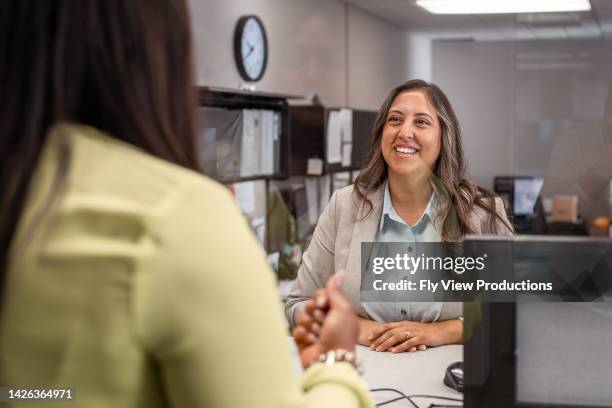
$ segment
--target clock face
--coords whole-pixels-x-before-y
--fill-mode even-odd
[[[265,30],[261,21],[257,16],[244,16],[238,22],[234,38],[234,53],[239,72],[244,79],[248,81],[256,81],[262,78],[267,62],[267,40]]]

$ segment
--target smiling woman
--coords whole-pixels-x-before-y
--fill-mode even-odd
[[[449,100],[437,86],[420,80],[411,80],[393,89],[379,111],[374,127],[373,134],[366,163],[354,186],[354,192],[363,200],[369,214],[373,208],[369,198],[372,192],[389,180],[391,197],[394,207],[402,205],[393,200],[399,193],[399,185],[409,186],[412,200],[417,196],[429,197],[433,191],[442,196],[438,206],[443,210],[439,215],[441,226],[440,236],[445,241],[460,241],[466,234],[478,232],[469,220],[474,210],[483,210],[486,229],[495,234],[513,230],[500,209],[501,201],[496,199],[492,193],[478,186],[466,176],[466,166],[459,122]],[[417,151],[412,155],[394,151],[407,146]]]
[[[285,309],[290,324],[301,323],[294,320],[306,301],[335,271],[345,270],[343,289],[354,309],[361,316],[359,341],[377,351],[418,351],[430,346],[461,342],[463,330],[461,303],[416,303],[398,297],[397,302],[362,302],[359,291],[361,279],[361,242],[370,241],[418,243],[422,242],[461,241],[466,233],[512,235],[512,227],[506,217],[501,200],[466,177],[461,133],[458,120],[448,99],[436,85],[413,79],[393,89],[381,107],[375,123],[366,163],[354,185],[336,192],[320,219],[309,247],[303,257],[303,263]]]

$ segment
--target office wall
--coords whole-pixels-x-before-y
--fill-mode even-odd
[[[432,58],[432,80],[446,93],[452,104],[460,121],[464,137],[464,147],[467,159],[469,173],[478,183],[486,188],[492,188],[494,175],[513,174],[513,135],[514,86],[511,43],[437,42],[433,43]]]
[[[378,109],[388,94],[390,90],[408,79],[407,65],[408,59],[407,39],[404,30],[396,27],[387,22],[374,17],[350,5],[348,9],[348,100],[351,107],[367,109]]]
[[[429,82],[432,81],[432,39],[433,35],[427,33],[415,32],[407,32],[406,37],[407,55],[408,53],[407,69],[408,77],[412,79],[421,79]]]
[[[494,175],[511,174],[544,177],[544,194],[565,193],[577,194],[579,198],[579,210],[585,218],[608,214],[607,193],[609,180],[612,175],[612,162],[607,158],[612,152],[612,110],[612,57],[610,40],[486,42],[433,42],[433,79],[447,94],[456,110],[463,127],[469,170],[479,184],[491,188]]]
[[[198,84],[220,86],[235,88],[244,82],[237,72],[233,57],[232,40],[235,25],[240,16],[247,14],[257,14],[265,24],[270,49],[267,69],[263,79],[256,84],[258,90],[274,92],[306,95],[314,92],[318,93],[324,104],[331,106],[347,105],[355,108],[376,109],[390,88],[405,79],[407,58],[406,37],[403,30],[383,20],[337,0],[189,0],[193,23],[195,55]]]

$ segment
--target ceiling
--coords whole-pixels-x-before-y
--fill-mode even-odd
[[[409,31],[428,34],[437,39],[512,40],[580,39],[612,38],[612,0],[590,0],[593,9],[587,12],[563,13],[472,15],[434,15],[416,5],[414,0],[344,0],[344,1]]]

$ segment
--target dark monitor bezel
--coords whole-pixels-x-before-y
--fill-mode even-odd
[[[488,338],[484,351],[482,339],[478,337],[483,334],[480,329],[472,338],[464,344],[464,365],[465,375],[464,398],[464,408],[494,407],[499,408],[609,408],[609,406],[555,404],[522,402],[517,401],[516,386],[517,370],[516,359],[516,303],[481,303],[482,319],[487,325],[485,334]],[[484,382],[479,385],[473,385],[476,367],[486,363],[488,371]]]
[[[464,317],[466,326],[479,325],[473,336],[464,343],[464,374],[465,378],[464,395],[464,408],[492,407],[501,408],[610,408],[609,406],[577,405],[521,402],[517,401],[517,389],[516,380],[517,376],[516,341],[516,303],[480,303],[481,315],[478,322],[469,321],[475,317],[467,315]],[[497,241],[520,240],[547,240],[566,241],[570,240],[599,242],[603,238],[533,236],[498,237],[493,236],[468,236],[465,240],[493,240]]]

